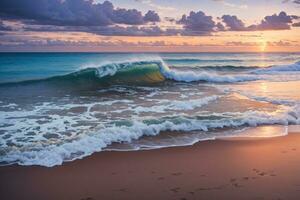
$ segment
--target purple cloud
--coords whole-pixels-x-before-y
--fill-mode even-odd
[[[160,17],[159,16],[155,11],[150,10],[145,14],[144,19],[144,21],[149,22],[158,22],[160,21]]]
[[[246,29],[245,25],[243,21],[237,18],[237,16],[229,15],[224,15],[223,14],[222,19],[225,24],[229,29],[231,31],[244,31]]]
[[[269,16],[264,17],[264,19],[258,24],[251,25],[249,26],[245,26],[245,23],[236,16],[227,15],[223,15],[222,18],[223,21],[228,28],[229,31],[255,31],[276,30],[287,30],[291,29],[291,26],[293,22],[293,20],[298,19],[299,19],[299,17],[294,15],[289,15],[282,11],[278,14],[274,14]]]
[[[0,31],[12,31],[13,29],[9,26],[5,25],[0,19]]]
[[[183,15],[181,19],[176,23],[181,24],[185,25],[184,26],[184,33],[190,35],[206,35],[212,32],[213,32],[216,27],[216,23],[213,21],[212,16],[207,16],[204,12],[200,11],[197,12],[191,11],[187,17],[187,15]]]
[[[300,27],[300,22],[298,22],[291,25],[294,27]]]
[[[298,18],[297,16],[289,15],[282,11],[278,15],[276,14],[270,15],[272,16],[267,16],[262,20],[260,24],[256,25],[252,25],[247,28],[250,30],[289,30],[293,21],[293,19],[297,19]]]
[[[177,35],[209,35],[212,33],[220,31],[253,31],[276,30],[286,30],[291,28],[292,26],[296,27],[300,25],[294,21],[299,18],[298,16],[288,15],[284,12],[267,16],[258,24],[246,26],[244,22],[235,15],[224,15],[216,21],[210,16],[201,11],[196,12],[192,11],[187,15],[183,15],[177,22],[174,18],[165,18],[166,21],[183,25],[179,27],[175,25],[170,28],[166,29],[159,27],[157,23],[161,21],[160,17],[155,11],[150,10],[144,15],[138,9],[133,9],[115,8],[113,4],[109,1],[105,1],[102,3],[96,3],[92,0],[0,0],[0,19],[10,20],[14,20],[20,24],[20,26],[12,27],[5,26],[0,20],[0,32],[5,34],[18,28],[21,31],[34,31],[53,32],[61,31],[84,32],[110,36],[154,36]]]
[[[300,4],[300,0],[291,0],[293,1],[289,0],[283,0],[282,3],[285,3],[292,2],[296,4]]]
[[[72,26],[107,26],[113,24],[141,25],[147,22],[141,12],[135,9],[127,9],[115,8],[111,2],[107,1],[100,3],[95,3],[91,0],[21,0],[0,0],[0,17],[27,20],[31,20],[31,23],[49,25]],[[157,13],[150,12],[146,18],[150,19],[150,18]]]

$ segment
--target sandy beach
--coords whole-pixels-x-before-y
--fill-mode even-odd
[[[300,164],[300,133],[291,133],[287,136],[272,138],[244,140],[244,139],[206,141],[198,143],[193,146],[168,148],[146,151],[124,152],[100,152],[84,159],[66,163],[61,166],[49,168],[33,166],[10,166],[0,167],[0,190],[1,198],[6,200],[25,199],[31,200],[40,199],[98,200],[105,199],[224,199],[300,199],[300,174],[299,170]]]
[[[0,0],[0,200],[300,200],[300,0],[241,0],[184,0]]]

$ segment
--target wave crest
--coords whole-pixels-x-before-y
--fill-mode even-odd
[[[91,85],[96,86],[100,85],[127,84],[148,84],[159,83],[166,80],[185,82],[191,82],[198,81],[218,83],[230,83],[260,80],[266,78],[263,76],[259,76],[256,74],[276,74],[290,72],[300,72],[300,61],[294,64],[273,66],[261,69],[255,69],[258,67],[226,66],[210,66],[198,68],[178,68],[174,67],[170,68],[160,59],[126,62],[112,63],[103,64],[99,66],[85,68],[69,74],[57,76],[39,80],[30,80],[17,83],[47,82],[72,83],[70,84],[79,83],[82,85]],[[218,73],[218,71],[231,71],[235,73],[230,74]],[[237,74],[236,71],[240,71],[247,72],[249,69],[249,73],[241,73]],[[12,83],[3,83],[0,85],[10,84]]]
[[[276,65],[269,67],[261,69],[258,69],[254,71],[254,73],[259,74],[275,74],[287,72],[300,72],[300,61],[297,62],[293,64],[285,65]]]

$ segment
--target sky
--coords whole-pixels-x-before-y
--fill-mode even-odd
[[[300,0],[171,0],[111,0],[107,1],[97,0],[0,0],[0,51],[4,52],[13,51],[40,52],[58,51],[67,52],[300,52]]]

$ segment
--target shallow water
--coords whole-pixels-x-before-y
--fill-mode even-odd
[[[293,53],[277,54],[232,54],[226,53],[211,54],[207,53],[193,54],[110,54],[65,53],[16,54],[0,54],[0,163],[11,164],[53,166],[87,156],[95,152],[106,150],[135,150],[190,145],[203,140],[214,139],[218,137],[248,135],[246,136],[271,137],[285,135],[288,126],[300,124],[300,54]]]

